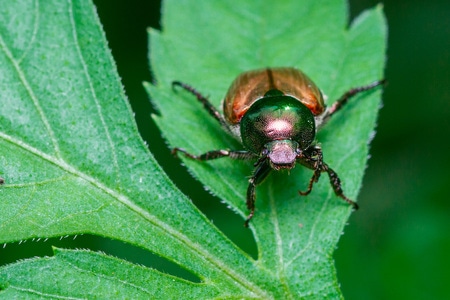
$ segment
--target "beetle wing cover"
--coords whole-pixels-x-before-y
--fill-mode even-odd
[[[286,68],[270,68],[251,71],[243,73],[236,78],[230,87],[226,95],[224,103],[224,113],[225,117],[230,124],[238,124],[243,116],[253,103],[259,99],[263,98],[266,92],[273,89],[279,90],[284,94],[293,97],[297,99],[310,109],[315,116],[320,115],[325,109],[324,101],[321,92],[311,79],[302,72],[294,68],[284,67]]]

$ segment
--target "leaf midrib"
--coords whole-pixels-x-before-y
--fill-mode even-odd
[[[279,219],[277,213],[276,207],[276,203],[275,195],[273,189],[273,185],[269,185],[268,190],[268,195],[271,213],[270,214],[272,222],[274,229],[275,242],[276,248],[276,253],[278,257],[276,271],[277,269],[277,275],[281,283],[286,296],[290,296],[292,299],[292,293],[290,290],[288,282],[286,278],[285,271],[286,270],[284,261],[283,246],[283,241],[280,230],[279,225]]]

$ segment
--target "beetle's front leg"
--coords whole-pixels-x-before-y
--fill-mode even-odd
[[[348,203],[353,206],[353,207],[356,211],[359,207],[357,203],[351,200],[345,196],[341,187],[341,182],[336,172],[330,168],[327,164],[323,163],[323,170],[327,172],[330,180],[330,184],[331,184],[336,195],[341,198]]]
[[[323,160],[323,156],[321,148],[318,145],[312,148],[301,154],[299,158],[301,163],[305,166],[313,170],[314,170],[313,176],[311,178],[307,190],[303,192],[299,191],[299,195],[308,195],[312,190],[314,183],[318,181],[322,172],[327,172],[329,177],[330,183],[336,195],[341,198],[348,203],[353,206],[354,209],[358,209],[358,204],[346,197],[343,191],[341,186],[341,182],[336,172],[327,165]]]
[[[247,201],[246,199],[247,208],[251,211],[244,223],[244,226],[247,227],[251,219],[253,218],[255,210],[255,198],[256,200],[255,191],[256,186],[262,182],[269,174],[272,169],[271,168],[266,159],[261,161],[257,166],[252,176],[249,180],[249,185],[247,191]]]
[[[299,155],[298,159],[300,159],[301,164],[313,170],[314,172],[309,182],[308,187],[306,191],[298,191],[299,195],[305,196],[309,194],[312,190],[314,183],[317,183],[320,177],[323,170],[322,169],[323,157],[321,148],[319,146],[315,146],[312,148],[307,150],[307,152],[304,152]]]

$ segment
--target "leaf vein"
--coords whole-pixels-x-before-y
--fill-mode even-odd
[[[10,286],[7,288],[12,288],[19,291],[34,294],[44,298],[59,299],[68,299],[72,300],[85,299],[83,298],[73,297],[69,297],[63,296],[56,294],[45,293],[35,290],[36,289],[23,288],[16,286]]]
[[[25,76],[25,75],[18,63],[18,62],[14,57],[12,53],[5,43],[1,35],[0,36],[0,47],[10,61],[16,72],[19,77],[20,81],[30,97],[38,113],[40,118],[44,125],[48,134],[54,149],[55,154],[57,157],[61,157],[61,154],[57,140],[48,120],[40,104],[38,99]]]
[[[119,173],[119,166],[117,156],[116,149],[113,142],[111,137],[110,130],[105,120],[100,103],[95,90],[93,82],[91,77],[85,60],[80,48],[77,32],[76,23],[74,17],[73,6],[73,2],[70,0],[69,7],[69,16],[72,28],[72,33],[74,41],[74,45],[76,49],[76,52],[82,65],[83,71],[86,79],[89,85],[89,90],[94,101],[97,112],[105,133],[111,151],[113,163],[116,175],[116,179],[120,179]]]
[[[145,293],[151,295],[151,291],[142,287],[127,281],[110,276],[97,272],[95,272],[90,269],[83,268],[76,265],[66,260],[66,263],[76,270],[80,272],[81,273],[91,274],[97,277],[103,278],[110,281],[117,282],[118,282],[124,285],[132,287]]]
[[[22,55],[19,59],[16,59],[19,65],[28,54],[34,44],[35,40],[36,40],[37,34],[39,27],[39,1],[34,1],[35,5],[35,9],[34,12],[35,18],[33,26],[33,30],[30,41],[29,41],[27,46]]]

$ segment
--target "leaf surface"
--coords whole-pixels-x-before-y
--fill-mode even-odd
[[[207,289],[223,289],[235,292],[251,288],[253,284],[241,277],[242,271],[251,267],[251,261],[233,245],[204,218],[186,197],[177,190],[158,166],[140,137],[92,3],[88,1],[64,1],[13,2],[1,6],[0,33],[1,98],[0,115],[0,173],[6,182],[0,189],[0,244],[28,239],[89,233],[123,241],[144,248],[181,265],[202,280],[213,282]],[[27,285],[36,273],[28,272],[29,280],[8,280],[21,274],[18,265],[35,264],[34,260],[2,268],[0,286],[23,291],[30,289],[39,293],[53,295],[54,290],[48,291],[49,284],[32,287]],[[65,286],[61,295],[69,296],[76,292],[75,286],[55,274],[54,281]],[[53,274],[63,273],[64,268],[57,259],[36,262],[52,269]],[[72,280],[84,282],[83,270]],[[157,272],[147,268],[148,277]],[[149,281],[147,289],[158,282]],[[98,261],[92,259],[92,269]]]
[[[171,89],[171,81],[178,80],[191,85],[220,109],[222,100],[233,79],[242,72],[258,68],[284,66],[296,67],[307,73],[326,94],[329,105],[350,88],[367,84],[382,78],[386,37],[385,23],[381,7],[377,7],[359,16],[348,29],[345,1],[285,1],[269,4],[259,1],[248,1],[244,3],[209,1],[166,1],[163,13],[162,32],[150,31],[150,58],[157,85],[146,85],[161,114],[154,117],[162,132],[172,147],[181,147],[194,154],[220,149],[243,150],[242,146],[225,132],[194,97],[185,91]],[[305,190],[312,172],[299,166],[289,173],[272,174],[257,190],[256,213],[250,224],[258,246],[258,264],[271,272],[276,280],[274,296],[293,297],[315,295],[338,297],[339,291],[331,256],[351,210],[347,204],[335,196],[325,174],[308,197],[299,197],[298,190]],[[380,100],[380,90],[357,96],[316,136],[323,149],[325,160],[340,176],[346,196],[356,199],[362,180],[368,154],[368,142],[372,137]],[[245,203],[248,179],[253,168],[251,163],[226,159],[204,162],[193,161],[182,157],[190,172],[215,194],[245,219],[248,214]]]
[[[149,298],[164,295],[174,298],[187,295],[197,298],[293,298],[322,295],[340,297],[330,256],[351,209],[334,198],[326,180],[322,180],[309,198],[300,198],[295,191],[304,187],[311,173],[297,167],[291,174],[273,175],[258,191],[257,214],[252,223],[259,251],[258,260],[254,260],[224,237],[169,180],[157,164],[139,135],[93,5],[88,0],[66,1],[7,2],[0,8],[0,175],[6,182],[0,188],[0,244],[23,240],[88,233],[119,240],[144,248],[178,264],[199,278],[200,283],[190,282],[91,251],[56,250],[54,257],[28,259],[0,268],[0,295],[7,297],[86,297],[94,295]],[[360,17],[349,32],[345,30],[345,6],[342,2],[316,3],[263,5],[258,2],[237,5],[219,1],[166,1],[164,8],[163,33],[151,32],[151,59],[158,86],[147,86],[162,115],[155,118],[171,145],[182,146],[194,152],[239,145],[212,121],[189,94],[172,92],[170,82],[176,79],[188,82],[208,94],[217,106],[231,80],[241,71],[263,66],[288,65],[300,67],[333,99],[350,87],[367,83],[381,77],[384,58],[385,27],[381,9],[377,8]],[[319,135],[328,163],[340,173],[347,194],[355,199],[361,181],[367,154],[367,141],[373,128],[379,103],[378,93],[372,93],[355,101]],[[243,216],[247,214],[244,203],[247,176],[251,173],[251,165],[223,160],[204,164],[185,161],[193,173],[211,190]]]

